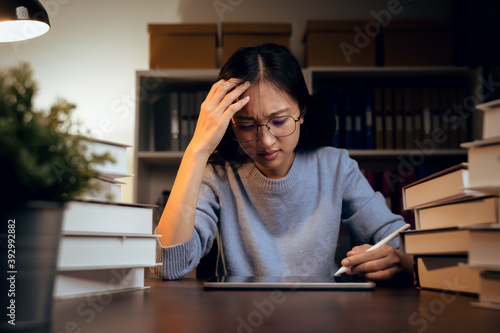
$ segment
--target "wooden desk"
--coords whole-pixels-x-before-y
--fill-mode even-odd
[[[375,291],[332,291],[328,292],[312,291],[204,291],[200,281],[175,281],[167,282],[148,278],[146,285],[152,286],[149,290],[121,293],[88,299],[82,298],[55,302],[54,306],[51,333],[82,332],[100,333],[121,332],[147,333],[152,332],[193,332],[197,333],[212,332],[243,332],[247,333],[268,332],[304,333],[315,332],[409,332],[474,332],[500,332],[500,311],[475,308],[469,304],[475,297],[406,288],[389,288],[377,287]]]

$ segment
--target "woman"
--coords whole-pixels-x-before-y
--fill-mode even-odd
[[[155,273],[163,279],[179,279],[197,266],[201,257],[208,253],[216,236],[219,244],[219,263],[217,269],[219,275],[318,276],[332,276],[337,268],[334,261],[340,223],[347,224],[357,243],[366,245],[354,247],[342,262],[343,266],[353,266],[347,273],[363,273],[370,280],[388,280],[401,273],[404,267],[411,267],[409,258],[399,255],[397,239],[377,250],[365,252],[370,243],[377,242],[404,224],[402,218],[389,212],[382,196],[373,191],[346,150],[326,146],[322,131],[329,128],[312,104],[299,64],[286,48],[272,44],[239,49],[221,69],[218,82],[213,85],[201,107],[199,118],[194,135],[185,152],[164,213],[156,231],[160,234],[157,258],[164,266],[155,268]]]

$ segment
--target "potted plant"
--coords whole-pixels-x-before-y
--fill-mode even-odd
[[[53,287],[61,229],[64,203],[74,199],[86,191],[96,190],[90,181],[96,174],[92,167],[112,159],[106,155],[97,156],[88,152],[86,138],[82,136],[78,124],[71,118],[71,112],[76,106],[60,98],[49,110],[35,110],[33,106],[33,98],[38,86],[32,77],[32,70],[29,64],[25,63],[0,71],[0,163],[2,174],[0,193],[1,201],[0,212],[2,230],[0,234],[1,260],[2,309],[7,309],[7,316],[3,315],[0,325],[0,331],[38,327],[46,325],[50,322]]]

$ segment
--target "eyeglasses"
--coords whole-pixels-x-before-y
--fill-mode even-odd
[[[234,139],[241,143],[251,142],[257,138],[260,127],[266,127],[266,128],[270,134],[277,138],[289,136],[295,132],[296,128],[296,123],[300,120],[300,116],[296,119],[291,116],[282,116],[278,117],[272,118],[265,124],[259,125],[251,122],[239,122],[232,124],[232,133]]]

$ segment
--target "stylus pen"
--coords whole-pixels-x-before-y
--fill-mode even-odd
[[[409,228],[411,224],[405,224],[405,225],[392,233],[368,249],[367,251],[371,251],[376,249],[383,245],[384,245],[391,241],[398,236],[400,232],[405,230]],[[336,276],[344,273],[353,266],[347,266],[349,267],[342,266],[334,275]]]

